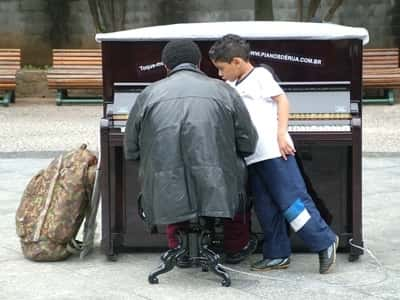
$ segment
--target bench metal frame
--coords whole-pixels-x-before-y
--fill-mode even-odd
[[[15,103],[15,91],[13,90],[5,90],[4,93],[0,99],[0,105],[4,106],[8,106],[11,103]]]
[[[68,90],[66,89],[57,89],[56,96],[56,105],[59,106],[67,104],[100,104],[104,103],[102,97],[88,96],[84,96],[74,97],[68,96]]]
[[[384,97],[378,98],[371,98],[363,97],[362,102],[364,104],[387,104],[392,105],[395,103],[395,99],[394,90],[392,89],[383,89],[384,91]]]

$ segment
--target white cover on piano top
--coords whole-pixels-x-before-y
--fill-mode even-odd
[[[328,40],[351,39],[361,39],[364,45],[368,43],[369,39],[368,31],[364,28],[346,26],[328,23],[294,22],[270,21],[234,21],[230,22],[216,22],[188,23],[154,26],[122,31],[108,33],[96,34],[96,39],[98,42],[105,41],[129,41],[152,40],[167,40],[183,38],[189,38],[197,40],[206,39],[217,39],[226,34],[233,33],[241,36],[247,39],[284,39],[307,40]]]

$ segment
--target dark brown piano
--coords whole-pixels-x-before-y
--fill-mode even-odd
[[[349,252],[349,261],[357,260],[362,251],[355,246],[363,246],[362,229],[362,118],[361,92],[362,56],[363,44],[368,43],[368,32],[364,29],[331,24],[278,22],[257,22],[188,23],[150,27],[105,34],[97,34],[96,39],[101,42],[103,69],[104,115],[101,121],[101,168],[103,173],[101,186],[102,208],[102,246],[107,257],[115,260],[117,252],[159,250],[166,248],[166,239],[163,227],[159,227],[159,233],[151,233],[138,216],[137,197],[139,192],[138,163],[124,160],[122,143],[127,115],[138,94],[146,85],[162,78],[166,75],[160,59],[161,50],[168,40],[176,38],[192,38],[199,44],[203,54],[201,69],[210,76],[217,77],[217,72],[208,59],[207,52],[213,41],[228,33],[238,34],[249,40],[252,49],[251,58],[255,65],[266,64],[274,70],[291,103],[289,130],[296,143],[298,157],[307,185],[323,216],[340,237],[340,250]],[[293,235],[292,244],[295,251],[307,250],[302,243]],[[257,220],[253,218],[253,231],[262,238]]]

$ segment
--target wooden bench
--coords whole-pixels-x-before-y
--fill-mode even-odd
[[[385,49],[381,49],[364,49],[363,54],[363,71],[362,80],[364,89],[368,89],[372,88],[384,90],[384,97],[372,99],[368,98],[363,99],[363,103],[383,103],[394,104],[394,93],[393,89],[400,88],[400,75],[399,52],[399,48],[389,48]]]
[[[59,105],[66,103],[73,104],[71,103],[84,104],[102,103],[102,97],[78,96],[69,97],[68,90],[73,89],[88,89],[99,90],[99,94],[101,94],[102,86],[102,68],[101,49],[53,49],[53,63],[52,68],[48,70],[47,79],[49,89],[57,89],[56,104]]]
[[[17,72],[20,68],[20,49],[0,49],[0,89],[3,95],[0,99],[0,105],[8,106],[10,102],[15,102],[16,75]]]

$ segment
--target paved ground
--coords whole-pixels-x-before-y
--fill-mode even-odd
[[[98,123],[101,113],[101,106],[70,106],[56,107],[52,102],[29,99],[7,108],[0,108],[0,124],[2,128],[0,135],[0,217],[0,299],[194,299],[336,299],[400,299],[400,236],[398,200],[400,196],[400,134],[397,128],[400,116],[400,106],[368,106],[364,108],[363,165],[363,193],[364,241],[373,256],[366,253],[357,262],[349,263],[346,254],[339,254],[337,266],[334,273],[323,276],[318,274],[318,261],[316,255],[295,253],[289,270],[264,273],[247,273],[250,261],[257,259],[258,254],[231,270],[232,284],[230,288],[221,287],[217,278],[212,273],[203,273],[196,269],[178,269],[160,276],[160,285],[148,285],[147,275],[158,263],[160,255],[153,253],[142,253],[120,254],[118,262],[108,262],[101,252],[98,243],[100,237],[98,229],[95,252],[84,260],[72,258],[64,262],[50,263],[34,263],[23,258],[15,231],[14,216],[23,190],[30,178],[39,170],[47,165],[56,152],[72,148],[84,142],[96,149]]]

